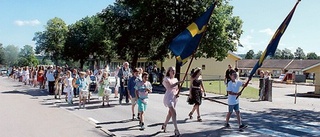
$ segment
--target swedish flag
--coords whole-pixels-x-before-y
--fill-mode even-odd
[[[196,50],[200,42],[202,36],[206,30],[207,25],[213,11],[216,4],[216,2],[214,2],[214,4],[194,22],[190,25],[182,32],[176,37],[175,37],[171,43],[170,42],[169,48],[173,53],[176,57],[177,61],[182,65],[186,63],[188,59]]]
[[[249,78],[250,80],[255,73],[258,68],[261,67],[263,62],[268,55],[273,56],[276,50],[280,40],[282,36],[290,22],[296,8],[296,7],[300,1],[300,0],[297,1],[297,2],[291,11],[287,16],[280,26],[279,27],[273,36],[264,52],[262,54],[260,58],[254,67],[251,71],[250,76],[249,74]]]

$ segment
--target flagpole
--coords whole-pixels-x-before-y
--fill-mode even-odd
[[[236,99],[238,99],[238,98],[242,93],[244,89],[248,84],[251,79],[252,79],[252,76],[251,73],[247,81],[244,86],[243,86],[241,90],[237,96]],[[290,12],[288,16],[286,17],[285,22],[291,13],[292,11],[293,13],[296,7],[299,3],[301,0],[297,0],[297,1],[294,7]],[[267,50],[266,48],[265,53]],[[265,58],[262,60],[263,61]],[[292,15],[291,16],[292,18]]]
[[[204,31],[202,36],[201,37],[196,49],[195,50],[192,55],[192,57],[187,69],[182,81],[180,85],[179,84],[179,89],[177,95],[176,93],[176,97],[180,97],[179,96],[181,89],[182,86],[185,80],[190,68],[192,62],[194,58],[194,56],[203,38],[203,37],[205,34],[207,30],[208,23],[210,19],[211,18],[209,18],[206,24],[206,27]],[[217,1],[215,0],[213,4],[214,4],[215,7],[217,5]],[[212,10],[210,15],[212,15],[213,10]]]
[[[181,89],[182,85],[183,85],[185,80],[190,68],[192,62],[194,58],[194,56],[203,38],[203,37],[205,34],[207,30],[207,26],[206,25],[205,31],[204,31],[202,36],[201,37],[196,49],[195,50],[192,55],[190,62],[188,66],[185,74],[180,85],[179,84],[179,89],[177,95],[176,93],[176,97],[180,97],[179,96]]]

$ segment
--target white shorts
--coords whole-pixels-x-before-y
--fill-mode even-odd
[[[79,97],[87,97],[88,93],[88,90],[86,90],[80,89],[79,95],[81,96]]]

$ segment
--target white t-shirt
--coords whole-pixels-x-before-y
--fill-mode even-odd
[[[238,93],[240,88],[241,87],[243,83],[241,81],[235,80],[235,82],[230,81],[228,82],[227,91],[232,91],[230,92]],[[232,95],[228,94],[228,105],[235,105],[239,103],[239,101],[240,100],[236,99],[237,95]]]

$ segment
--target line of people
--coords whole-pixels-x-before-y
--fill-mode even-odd
[[[93,72],[90,69],[85,72],[80,72],[76,69],[69,69],[65,67],[56,67],[50,66],[43,70],[44,66],[40,66],[39,69],[34,70],[30,69],[31,73],[37,72],[32,78],[36,77],[38,79],[32,79],[37,81],[40,88],[44,88],[44,81],[48,81],[48,90],[50,95],[54,95],[55,99],[60,99],[62,91],[66,96],[65,100],[69,104],[73,104],[73,98],[79,96],[79,110],[81,107],[85,108],[86,101],[90,101],[91,93],[97,91],[97,95],[102,98],[102,106],[105,106],[105,101],[110,107],[109,100],[111,93],[112,95],[111,82],[109,78],[110,74],[107,69],[98,69]],[[152,91],[152,85],[149,81],[149,75],[147,72],[143,72],[143,68],[135,68],[131,69],[128,62],[124,62],[122,66],[117,68],[114,73],[116,81],[114,85],[113,85],[115,93],[115,98],[118,98],[118,91],[120,95],[119,100],[120,105],[124,99],[127,104],[131,101],[132,120],[139,120],[140,129],[145,129],[145,125],[144,120],[148,104],[148,96]],[[164,95],[163,102],[164,106],[168,108],[168,112],[164,122],[161,128],[163,132],[167,131],[166,126],[171,118],[174,126],[174,132],[175,136],[179,136],[180,134],[177,124],[177,114],[175,109],[179,92],[179,85],[184,81],[179,81],[175,76],[175,67],[172,66],[168,68],[163,78],[162,85],[165,87],[166,91]],[[193,113],[197,112],[197,121],[202,122],[200,111],[203,96],[206,96],[201,74],[201,68],[197,68],[191,73],[188,102],[193,107],[188,115],[191,120],[193,117]],[[230,72],[230,79],[227,84],[228,98],[228,102],[229,104],[225,127],[230,127],[229,122],[230,116],[235,109],[237,116],[240,128],[244,128],[240,118],[239,104],[238,99],[234,98],[238,95],[239,87],[242,86],[247,86],[237,80],[237,73],[231,69]],[[22,72],[22,81],[26,83],[27,79],[26,75],[28,72]],[[15,79],[17,78],[15,69],[12,69],[13,75],[9,75]],[[135,108],[139,109],[137,113],[135,113]],[[36,86],[38,84],[31,84],[32,86]],[[27,66],[25,71],[28,71]]]

